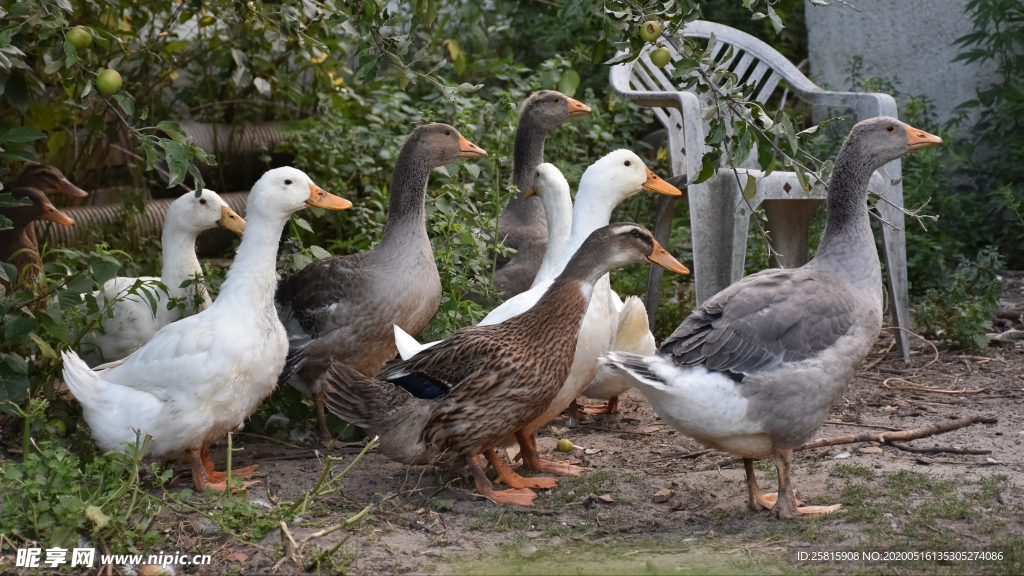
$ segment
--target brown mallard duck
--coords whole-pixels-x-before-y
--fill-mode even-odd
[[[553,478],[521,478],[504,465],[492,448],[543,413],[561,389],[572,366],[580,326],[596,284],[607,272],[619,266],[646,261],[680,273],[688,270],[659,245],[649,231],[638,225],[620,222],[593,231],[533,308],[500,324],[464,328],[446,340],[407,359],[386,367],[377,378],[367,377],[336,360],[323,379],[328,408],[337,415],[380,436],[380,449],[390,458],[408,464],[442,463],[457,466],[467,464],[476,481],[476,491],[496,502],[530,505],[535,495],[530,489],[555,486]],[[481,453],[497,467],[500,478],[514,489],[496,492],[480,467]]]

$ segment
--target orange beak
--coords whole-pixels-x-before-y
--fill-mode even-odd
[[[567,98],[570,117],[576,117],[588,114],[592,112],[591,108],[581,102],[571,98]]]
[[[333,210],[342,210],[352,207],[352,203],[347,200],[326,192],[314,184],[309,183],[310,195],[306,202],[307,205]]]
[[[537,196],[536,188],[532,186],[524,193],[523,198],[529,198]]]
[[[909,150],[914,150],[944,143],[941,138],[907,125],[906,128],[909,140]]]
[[[58,185],[57,191],[72,197],[84,197],[89,196],[87,192],[79,188],[65,178],[62,177]]]
[[[460,152],[458,157],[462,159],[468,159],[481,157],[485,157],[489,154],[481,148],[468,140],[460,134],[459,136],[460,146]]]
[[[47,220],[63,226],[70,226],[74,225],[74,221],[68,216],[60,211],[48,202],[43,204],[43,213],[39,218],[43,220]]]
[[[656,264],[676,273],[685,274],[689,274],[689,269],[677,260],[655,240],[653,251],[645,260],[651,264]]]
[[[647,174],[647,179],[642,187],[645,190],[670,196],[681,196],[682,192],[674,186],[670,184],[653,173],[650,169],[645,167]]]
[[[245,229],[246,222],[228,206],[222,203],[221,210],[222,217],[216,223],[220,226],[241,236]]]

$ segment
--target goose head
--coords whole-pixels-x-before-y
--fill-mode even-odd
[[[639,156],[627,149],[620,149],[609,153],[587,168],[581,179],[579,189],[581,193],[592,194],[615,205],[643,190],[671,196],[680,196],[682,192],[649,170]]]
[[[914,150],[930,146],[938,145],[943,142],[941,138],[915,128],[894,118],[882,116],[861,121],[854,126],[843,146],[854,151],[869,164],[870,173]]]
[[[548,163],[542,163],[536,168],[533,186],[524,193],[524,198],[538,196],[544,199],[555,199],[560,198],[564,195],[566,198],[570,198],[570,188],[568,183],[564,176],[558,168],[552,164]]]
[[[245,221],[237,214],[214,192],[204,188],[198,198],[194,192],[188,192],[174,201],[169,208],[165,220],[165,229],[180,231],[192,236],[197,236],[202,231],[219,226],[241,235],[245,228]]]
[[[41,164],[29,164],[18,178],[17,187],[30,187],[38,189],[48,196],[57,193],[73,197],[85,197],[89,194],[72,183],[55,167]]]
[[[18,188],[11,191],[12,197],[16,200],[22,200],[25,204],[18,206],[3,208],[1,213],[12,221],[15,228],[20,228],[28,225],[35,220],[47,220],[63,226],[74,226],[74,221],[51,204],[43,192],[34,188]]]
[[[470,159],[488,156],[487,152],[465,138],[460,132],[450,125],[441,123],[433,123],[417,127],[407,139],[402,151],[403,155],[410,153],[426,160],[432,168],[451,164],[460,159]]]
[[[352,206],[351,202],[322,190],[303,171],[290,167],[282,167],[267,171],[253,186],[250,193],[246,212],[252,220],[252,214],[258,213],[270,215],[288,216],[306,207],[318,207],[334,210],[348,209]]]
[[[585,240],[566,270],[574,268],[589,271],[588,275],[597,277],[621,266],[644,262],[656,264],[676,273],[686,274],[690,271],[658,243],[651,232],[642,226],[631,223],[615,223],[596,230]]]
[[[539,124],[547,130],[553,129],[571,118],[591,113],[590,107],[557,91],[551,90],[542,90],[532,94],[524,102],[521,113],[522,117]]]

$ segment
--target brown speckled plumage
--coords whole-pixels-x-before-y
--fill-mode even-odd
[[[387,366],[377,378],[367,377],[336,361],[323,379],[329,409],[342,418],[379,434],[383,453],[396,460],[416,464],[456,459],[456,463],[490,448],[543,413],[563,385],[572,364],[580,324],[587,308],[594,282],[614,267],[644,260],[656,247],[650,232],[634,224],[614,224],[597,230],[590,236],[541,300],[532,309],[501,324],[462,329],[450,338],[406,360]]]

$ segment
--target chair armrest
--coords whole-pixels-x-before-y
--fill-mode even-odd
[[[837,91],[825,90],[810,83],[810,86],[790,87],[801,99],[814,106],[822,106],[853,109],[857,116],[858,121],[874,117],[883,116],[898,117],[896,101],[890,94],[859,92]]]

